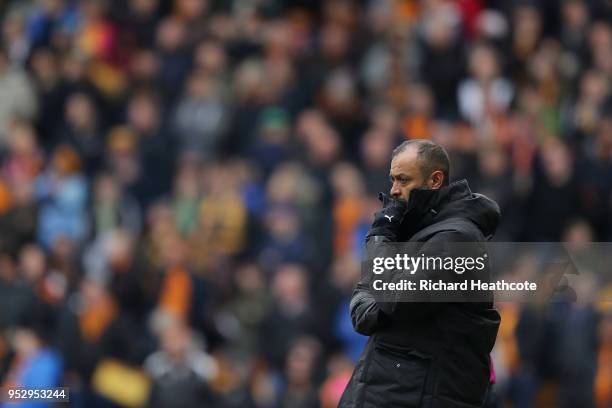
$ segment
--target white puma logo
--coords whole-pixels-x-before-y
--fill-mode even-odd
[[[390,223],[392,220],[392,218],[395,216],[384,215],[384,217],[388,219]]]

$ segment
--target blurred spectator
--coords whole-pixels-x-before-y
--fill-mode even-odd
[[[236,174],[231,170],[231,166],[218,164],[212,166],[203,172],[204,195],[199,207],[198,222],[189,237],[190,258],[197,270],[204,274],[212,273],[226,258],[240,253],[244,248],[247,230],[247,213],[245,205],[241,198],[239,180]],[[207,248],[206,252],[201,250]]]
[[[335,337],[341,342],[342,348],[350,359],[355,363],[360,356],[367,339],[354,331],[349,316],[345,311],[349,309],[350,297],[355,285],[359,278],[361,272],[359,264],[355,260],[353,255],[345,255],[336,259],[333,266],[331,280],[333,287],[337,292],[335,298],[334,310],[332,312],[332,324]],[[328,296],[333,299],[333,296]]]
[[[478,152],[478,170],[474,178],[471,179],[471,188],[482,193],[496,201],[500,206],[505,209],[504,216],[501,220],[496,235],[495,239],[501,242],[507,241],[511,241],[513,236],[517,235],[519,226],[522,221],[523,214],[520,210],[521,198],[515,195],[512,183],[507,181],[512,175],[512,171],[510,167],[510,160],[501,147],[492,143],[489,145],[482,145]]]
[[[307,239],[301,232],[300,221],[297,213],[294,208],[277,206],[272,208],[265,214],[264,225],[268,234],[262,246],[261,251],[262,262],[266,265],[271,266],[277,265],[284,262],[290,262],[305,263],[310,252]]]
[[[213,396],[206,383],[211,381],[217,374],[217,365],[213,359],[201,350],[201,346],[196,343],[192,330],[179,320],[171,319],[163,329],[160,335],[161,349],[148,356],[144,363],[144,368],[154,381],[147,406],[152,407],[194,407],[214,404]]]
[[[230,335],[236,348],[249,353],[253,353],[257,350],[259,338],[258,337],[261,326],[270,308],[272,299],[267,289],[266,284],[265,277],[262,270],[255,264],[246,263],[238,268],[233,278],[236,294],[228,302],[226,309],[232,318],[236,319],[239,325],[236,331]]]
[[[157,27],[156,34],[156,46],[159,50],[160,60],[160,81],[161,89],[168,102],[173,103],[180,93],[191,65],[191,56],[186,41],[187,33],[187,29],[177,18],[167,17],[160,22]]]
[[[160,59],[154,49],[144,48],[135,50],[132,54],[127,71],[129,82],[134,89],[154,89],[159,80],[160,70]]]
[[[71,148],[65,145],[61,145],[54,151],[52,160],[48,169],[36,179],[35,194],[41,204],[38,233],[38,238],[45,247],[49,248],[60,238],[76,241],[84,238],[86,233],[85,216],[86,218],[87,183],[81,172],[81,162],[77,153]]]
[[[510,61],[511,69],[514,75],[512,79],[522,85],[527,79],[527,66],[531,55],[535,50],[538,44],[542,30],[541,11],[533,4],[527,3],[523,3],[516,6],[511,12],[511,18],[513,27],[511,44],[512,52],[512,60]]]
[[[410,86],[408,98],[408,110],[402,121],[402,128],[404,135],[409,138],[416,138],[427,139],[431,137],[432,127],[432,117],[435,111],[435,103],[430,88],[423,84],[419,83],[415,83]]]
[[[12,121],[16,119],[29,120],[33,119],[37,111],[38,106],[32,81],[27,74],[22,68],[12,66],[4,49],[0,46],[0,88],[2,88],[4,97],[0,103],[0,146],[4,147],[6,143],[8,129]]]
[[[178,170],[174,184],[175,191],[173,195],[171,204],[176,226],[181,235],[186,236],[190,234],[196,225],[199,215],[199,207],[201,200],[199,177],[200,174],[198,170],[197,164],[193,164],[186,163]]]
[[[23,66],[30,52],[30,40],[27,34],[25,25],[24,16],[19,11],[14,11],[7,14],[2,26],[2,30],[5,44],[4,45],[5,49],[7,50],[8,58],[14,66]]]
[[[363,125],[361,121],[362,113],[356,86],[356,81],[351,72],[345,69],[336,69],[328,74],[323,83],[322,88],[317,96],[317,104],[321,107],[322,111],[332,124],[334,128],[340,132],[340,136],[344,139],[344,146],[351,153],[355,151],[355,136]]]
[[[330,357],[328,367],[329,375],[321,386],[320,398],[321,402],[321,408],[330,408],[337,407],[343,392],[352,374],[352,365],[342,354]]]
[[[296,264],[283,264],[276,269],[271,286],[274,300],[271,308],[262,326],[260,341],[260,349],[274,368],[279,369],[284,365],[294,339],[302,335],[309,334],[313,327],[314,319],[309,290],[308,278],[304,269]]]
[[[509,106],[513,96],[512,84],[506,79],[499,77],[498,59],[493,48],[483,44],[479,44],[472,49],[469,58],[469,71],[471,76],[460,83],[458,90],[458,101],[460,111],[464,118],[475,123],[480,123],[489,117],[505,111]]]
[[[593,394],[597,362],[598,335],[597,330],[600,317],[593,304],[580,301],[571,305],[562,327],[558,359],[559,363],[559,397],[560,405],[569,407],[577,405],[595,406],[594,393]],[[592,293],[580,293],[578,297],[582,296],[587,299],[593,299],[592,292],[597,284],[591,276],[583,274],[581,284],[582,288],[576,289],[588,291]],[[582,336],[570,336],[570,332],[575,333],[580,332]]]
[[[363,170],[367,191],[370,195],[374,195],[382,191],[386,190],[388,183],[388,158],[393,148],[393,139],[391,135],[379,129],[372,129],[363,135],[361,142],[361,159],[364,167]]]
[[[581,78],[579,84],[579,91],[577,99],[571,110],[567,112],[570,120],[569,124],[571,132],[570,134],[575,141],[580,144],[584,143],[591,139],[599,121],[603,106],[607,98],[610,94],[609,80],[601,72],[595,71],[587,71]]]
[[[116,57],[117,38],[115,25],[106,18],[107,14],[108,2],[93,0],[86,0],[75,5],[80,18],[76,40],[75,47],[87,57],[92,59],[97,63],[102,61],[112,63]]]
[[[262,171],[262,178],[266,180],[277,166],[281,163],[291,158],[292,154],[292,149],[290,137],[290,119],[287,111],[281,108],[277,108],[271,107],[260,113],[258,120],[256,138],[251,149],[251,154],[255,162]]]
[[[64,104],[68,88],[61,74],[61,59],[51,49],[45,48],[39,48],[32,53],[31,60],[32,77],[36,85],[40,106],[37,121],[37,127],[41,143],[46,150],[50,150],[53,143],[56,143],[55,136],[64,116]]]
[[[41,2],[39,6],[35,9],[30,19],[28,29],[30,37],[34,46],[48,46],[55,42],[60,35],[74,35],[76,31],[79,21],[77,10],[64,0],[51,0]]]
[[[82,384],[88,383],[94,371],[99,358],[104,354],[104,336],[112,321],[116,318],[118,311],[116,302],[103,284],[99,281],[89,278],[84,278],[72,298],[72,304],[65,309],[58,324],[58,345],[62,353],[66,357],[65,378],[67,385],[77,387],[83,394],[88,394],[87,389],[81,389]]]
[[[100,168],[102,161],[103,142],[100,127],[100,121],[97,115],[97,110],[91,97],[83,93],[73,93],[68,98],[66,102],[66,107],[64,125],[59,129],[55,138],[57,142],[71,146],[79,155],[84,160],[85,170],[88,175],[92,175]]]
[[[567,146],[555,140],[550,139],[541,146],[535,166],[533,185],[531,193],[527,199],[527,205],[525,225],[530,226],[525,229],[523,239],[527,241],[558,241],[561,236],[561,232],[571,216],[579,211],[578,201],[579,197],[576,190],[575,177],[573,173],[573,159]],[[549,204],[550,200],[559,204],[552,209]],[[554,210],[554,215],[550,212]]]
[[[119,228],[124,228],[134,237],[139,236],[141,230],[142,218],[141,210],[136,200],[127,193],[122,191],[120,186],[116,179],[110,174],[102,173],[96,179],[93,188],[93,194],[92,198],[93,202],[91,215],[92,221],[91,231],[94,237],[100,237]]]
[[[170,189],[174,168],[175,148],[171,143],[165,131],[160,102],[156,95],[146,91],[134,94],[128,103],[127,110],[127,125],[133,134],[133,158],[136,162],[137,168],[131,191],[141,204],[146,205],[157,199]]]
[[[280,396],[279,407],[291,407],[316,408],[320,406],[319,397],[314,386],[313,381],[314,370],[320,350],[320,346],[315,340],[310,338],[301,337],[296,339],[294,343],[288,352],[286,366],[286,374],[287,382],[283,391]]]
[[[587,28],[590,18],[588,6],[584,1],[564,1],[561,6],[561,16],[563,22],[560,35],[560,39],[564,47],[569,53],[568,58],[572,58],[571,61],[577,67],[574,69],[578,70],[586,58],[586,40]]]
[[[2,232],[1,245],[3,249],[13,252],[23,245],[34,240],[36,235],[38,216],[38,209],[35,202],[32,185],[24,184],[15,184],[12,190],[10,208],[0,216],[0,229]]]
[[[37,143],[37,136],[34,128],[26,122],[14,122],[8,130],[8,137],[3,168],[3,172],[8,181],[12,183],[31,183],[33,179],[37,177],[41,171],[44,163],[42,154]]]
[[[58,387],[61,383],[61,378],[63,361],[61,356],[49,343],[49,336],[52,332],[53,324],[53,315],[45,306],[34,302],[31,308],[24,315],[20,324],[18,324],[12,338],[12,344],[16,353],[11,367],[4,380],[3,386],[8,387],[41,388]],[[48,407],[52,405],[40,402],[26,402],[21,405],[32,407]],[[11,406],[3,402],[2,406]]]
[[[2,305],[2,310],[0,323],[5,327],[13,327],[18,324],[23,317],[27,312],[30,305],[35,298],[34,290],[30,282],[22,277],[18,268],[13,259],[4,253],[0,258],[2,274],[0,280],[0,289],[3,295],[1,299]]]
[[[449,2],[433,2],[423,17],[422,24],[422,39],[423,43],[422,50],[423,55],[420,73],[432,90],[435,99],[438,103],[438,115],[449,117],[456,115],[457,109],[456,102],[448,97],[456,94],[458,84],[464,73],[464,55],[460,40],[458,27],[459,17],[453,4]]]
[[[174,118],[174,131],[178,139],[180,154],[191,153],[196,154],[205,159],[215,158],[220,144],[227,121],[227,113],[222,100],[220,84],[214,77],[201,73],[192,73],[187,81],[185,94],[178,102]]]
[[[335,238],[334,241],[334,253],[338,255],[342,255],[351,249],[352,240],[362,211],[363,202],[365,197],[365,187],[359,171],[354,167],[345,163],[339,163],[332,171],[330,175],[334,190],[335,196],[335,205],[333,210]]]
[[[159,289],[158,306],[158,310],[163,313],[167,314],[176,319],[191,321],[193,316],[193,309],[196,302],[196,283],[189,269],[186,264],[186,259],[187,255],[184,241],[179,236],[171,235],[164,238],[161,256],[163,272],[162,282]]]
[[[198,44],[194,52],[194,62],[195,68],[207,75],[221,79],[226,79],[227,77],[228,60],[227,53],[222,43],[212,40],[205,40]]]

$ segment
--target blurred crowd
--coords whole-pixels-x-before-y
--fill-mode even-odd
[[[467,178],[472,189],[498,201],[503,213],[497,241],[611,241],[612,233],[612,4],[609,0],[513,1],[456,0],[0,0],[0,375],[2,386],[70,386],[71,407],[335,407],[366,340],[352,330],[347,303],[359,275],[364,238],[378,204],[376,193],[389,190],[388,169],[392,148],[407,138],[429,138],[443,145],[451,155],[451,179]],[[612,403],[612,310],[609,303],[541,305],[500,304],[503,322],[494,354],[498,399],[511,407],[611,407]]]

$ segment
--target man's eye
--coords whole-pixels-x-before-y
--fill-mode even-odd
[[[392,184],[396,181],[400,183],[401,184],[406,184],[410,181],[409,180],[408,178],[400,177],[397,178],[391,177],[389,179]]]

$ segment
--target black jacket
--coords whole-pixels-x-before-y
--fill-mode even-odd
[[[490,367],[489,354],[495,342],[500,319],[490,300],[477,303],[400,303],[378,302],[368,290],[368,283],[361,280],[352,296],[350,307],[351,318],[356,331],[370,337],[339,404],[340,408],[411,408],[415,407],[473,408],[483,406],[489,387]],[[438,190],[413,190],[410,196],[408,217],[403,224],[399,240],[418,243],[420,253],[424,252],[429,256],[443,256],[443,244],[449,242],[484,242],[492,236],[499,222],[500,212],[496,203],[482,195],[472,193],[463,179]],[[368,251],[375,257],[376,244],[368,241]]]

